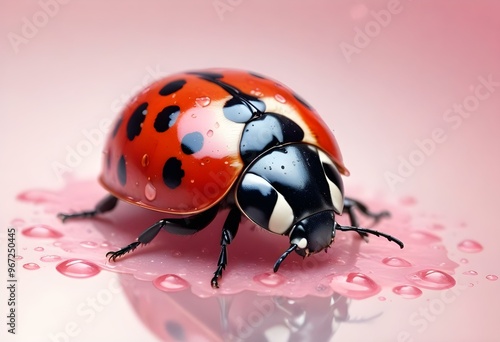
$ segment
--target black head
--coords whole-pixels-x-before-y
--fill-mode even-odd
[[[336,223],[333,211],[322,211],[305,218],[298,222],[293,226],[289,235],[290,241],[290,246],[277,261],[274,266],[275,273],[283,260],[294,250],[300,255],[304,257],[317,253],[329,247],[334,240]]]

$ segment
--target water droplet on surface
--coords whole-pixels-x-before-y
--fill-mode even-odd
[[[410,280],[417,285],[423,288],[432,289],[436,290],[447,289],[453,287],[456,283],[455,279],[448,274],[444,272],[438,270],[430,269],[424,269],[413,274],[409,276],[409,280]]]
[[[40,268],[41,267],[37,264],[35,263],[27,263],[23,265],[23,269],[24,268],[28,270],[36,270]]]
[[[175,250],[171,252],[172,256],[176,257],[180,257],[182,254],[180,251],[176,250]]]
[[[81,243],[80,241],[80,246],[87,248],[97,248],[98,246],[99,245],[95,242],[91,241],[82,241]]]
[[[488,275],[485,277],[487,280],[494,281],[498,280],[498,276],[491,274],[489,275]]]
[[[393,288],[392,290],[394,293],[399,295],[404,298],[409,299],[413,299],[418,297],[422,295],[422,290],[421,290],[417,287],[410,285],[401,285]]]
[[[274,97],[277,101],[284,104],[285,102],[286,104],[286,99],[280,94],[276,94]]]
[[[100,268],[95,264],[91,262],[81,259],[69,259],[62,262],[56,266],[56,270],[62,274],[69,277],[76,278],[88,278],[96,275],[100,272]]]
[[[379,301],[386,301],[386,297],[382,296],[378,297]]]
[[[190,286],[188,282],[182,278],[176,275],[170,274],[166,274],[156,278],[153,282],[153,285],[158,289],[162,291],[169,292],[173,292],[180,291],[186,289]]]
[[[482,251],[483,250],[483,246],[479,243],[473,240],[464,240],[458,244],[457,248],[463,252],[470,253],[477,253]]]
[[[460,262],[464,264],[468,263],[469,262],[468,259],[464,258],[460,259]]]
[[[11,221],[11,225],[15,227],[19,227],[23,225],[25,222],[26,221],[20,218],[16,218]]]
[[[478,274],[477,272],[473,270],[471,270],[463,272],[464,275],[472,275],[474,276]]]
[[[444,230],[445,228],[445,226],[441,224],[436,223],[431,225],[431,229],[436,230]]]
[[[197,98],[196,99],[195,101],[198,106],[204,107],[208,106],[211,102],[211,101],[210,97],[206,96]]]
[[[213,130],[208,130],[206,134],[208,137],[212,137],[213,135]]]
[[[282,284],[286,281],[286,279],[283,275],[276,273],[270,273],[266,272],[255,276],[253,278],[254,281],[258,283],[267,287],[276,287]]]
[[[51,227],[47,225],[39,224],[41,225],[37,225],[26,228],[22,230],[22,234],[28,237],[39,238],[59,238],[63,236],[64,235]]]
[[[400,201],[401,204],[409,206],[415,205],[417,202],[416,198],[415,198],[411,196],[408,196],[401,198]]]
[[[44,248],[42,247],[37,247],[33,249],[36,251],[44,251]]]
[[[156,189],[153,185],[152,183],[148,182],[145,187],[145,196],[147,200],[152,201],[156,198],[157,193]]]
[[[404,259],[397,257],[387,257],[383,259],[382,262],[383,263],[389,266],[396,267],[408,267],[412,266],[412,264]]]
[[[20,255],[16,255],[15,258],[16,260],[20,260],[24,258]]]
[[[431,233],[423,231],[415,231],[411,233],[410,232],[410,237],[413,239],[418,243],[422,244],[426,244],[435,243],[441,241],[441,238]]]
[[[143,167],[147,167],[149,165],[150,161],[149,156],[148,154],[144,154],[142,158],[141,163]]]
[[[254,96],[259,97],[263,96],[263,93],[259,90],[261,89],[257,88],[255,89],[250,91],[250,94]]]
[[[26,202],[30,202],[35,204],[39,204],[43,203],[52,202],[57,198],[57,195],[51,192],[42,190],[29,190],[19,194],[17,197],[18,200]]]
[[[350,273],[346,275],[332,275],[325,278],[329,286],[336,292],[347,297],[355,299],[364,299],[375,295],[380,292],[381,288],[377,283],[367,276],[361,273]]]
[[[60,261],[61,259],[61,257],[56,255],[46,255],[41,257],[40,260],[44,262],[51,262]]]

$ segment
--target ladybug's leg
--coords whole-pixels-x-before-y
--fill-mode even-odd
[[[125,254],[131,252],[136,249],[139,245],[143,244],[144,245],[150,243],[155,238],[162,228],[171,233],[181,235],[188,235],[193,234],[201,230],[210,224],[215,217],[218,211],[218,206],[215,206],[199,214],[180,219],[161,219],[141,233],[137,239],[137,240],[122,248],[117,251],[111,251],[106,254],[110,261],[114,261]]]
[[[351,225],[355,227],[359,227],[359,222],[357,217],[355,214],[354,209],[358,209],[361,213],[368,217],[373,218],[375,224],[384,217],[389,217],[390,213],[387,211],[383,211],[376,213],[370,212],[366,205],[361,202],[351,198],[345,197],[344,200],[344,207],[343,212],[348,214],[351,222]],[[358,233],[366,242],[368,239],[368,235],[366,232],[358,231]]]
[[[68,214],[60,213],[56,216],[64,222],[68,219],[79,218],[87,218],[96,216],[96,215],[104,213],[112,210],[116,207],[118,200],[115,196],[111,195],[107,195],[106,197],[99,201],[96,205],[94,210],[91,210],[74,213]]]
[[[226,246],[232,242],[236,235],[241,219],[241,212],[238,207],[232,207],[224,223],[222,233],[220,245],[221,245],[221,250],[218,261],[217,266],[218,266],[211,281],[211,285],[214,289],[219,287],[218,280],[222,275],[222,273],[225,268],[227,264],[227,253]]]

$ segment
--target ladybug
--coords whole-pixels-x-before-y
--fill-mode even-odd
[[[363,203],[345,196],[341,175],[348,176],[337,142],[329,128],[311,106],[289,88],[269,78],[250,72],[227,69],[209,69],[181,73],[166,77],[151,84],[130,101],[116,122],[105,145],[103,167],[99,181],[111,193],[98,203],[93,210],[57,215],[63,220],[81,217],[90,217],[110,211],[116,206],[119,199],[146,208],[165,213],[165,217],[148,228],[133,242],[117,251],[111,251],[105,255],[112,261],[144,244],[151,242],[162,229],[175,234],[193,234],[208,226],[221,209],[228,209],[228,215],[222,227],[221,251],[211,284],[216,289],[227,263],[227,246],[235,239],[242,215],[269,232],[289,236],[290,245],[273,265],[275,273],[285,258],[293,251],[304,257],[326,250],[333,242],[337,231],[355,231],[365,239],[369,234],[384,237],[404,248],[401,241],[387,234],[358,226],[355,209],[377,221],[389,213],[385,211],[373,214]],[[334,216],[348,213],[352,226],[339,225]]]

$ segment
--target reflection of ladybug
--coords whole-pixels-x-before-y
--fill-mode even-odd
[[[126,107],[110,135],[104,153],[104,166],[100,181],[111,194],[97,204],[95,210],[69,214],[58,214],[62,220],[77,217],[90,217],[113,209],[119,199],[147,208],[166,213],[168,217],[157,222],[142,233],[135,242],[115,252],[106,254],[112,260],[152,240],[162,228],[174,234],[193,234],[207,226],[221,208],[229,208],[229,213],[222,229],[221,252],[211,285],[216,288],[227,262],[226,246],[235,238],[242,213],[256,224],[274,233],[290,236],[290,246],[277,261],[274,267],[275,272],[289,253],[294,250],[303,257],[316,253],[330,246],[335,236],[336,229],[357,231],[364,238],[368,233],[385,237],[403,247],[402,242],[384,233],[358,227],[353,208],[377,220],[388,212],[372,213],[362,204],[352,199],[344,198],[341,174],[348,175],[335,138],[322,120],[308,104],[288,88],[274,81],[255,74],[236,70],[213,69],[177,74],[157,81],[138,94]],[[341,226],[335,220],[335,215],[347,212],[353,226]]]

